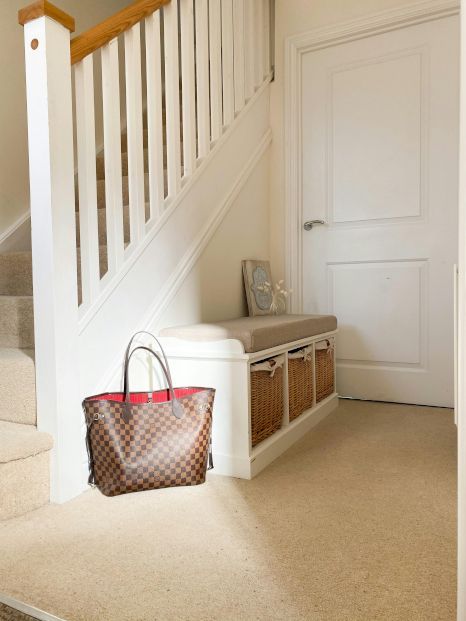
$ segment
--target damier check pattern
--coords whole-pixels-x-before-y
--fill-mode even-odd
[[[111,394],[112,399],[104,399],[105,395],[87,399],[83,403],[88,429],[87,436],[91,476],[95,484],[104,495],[111,496],[138,491],[168,487],[197,485],[204,482],[207,468],[212,424],[212,413],[215,390],[199,388],[195,393],[177,398],[185,410],[182,419],[174,416],[170,402],[126,403],[114,399],[120,395]]]

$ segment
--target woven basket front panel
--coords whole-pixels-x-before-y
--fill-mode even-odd
[[[184,416],[179,419],[173,415],[171,402],[159,403],[129,404],[113,401],[88,400],[84,402],[87,421],[91,423],[90,432],[95,483],[103,494],[111,496],[132,492],[167,487],[197,485],[205,481],[211,431],[214,390],[203,390],[194,394],[178,399],[184,410]],[[124,417],[124,407],[131,409],[128,423]]]
[[[270,436],[281,428],[283,413],[283,368],[277,368],[272,378],[269,371],[261,371],[251,372],[251,438],[252,446],[256,445]]]
[[[313,406],[313,377],[312,360],[306,360],[303,358],[288,358],[289,396],[289,421],[291,422],[305,411]]]
[[[316,384],[316,402],[319,402],[329,396],[334,392],[334,349],[322,350],[316,349],[315,354]]]

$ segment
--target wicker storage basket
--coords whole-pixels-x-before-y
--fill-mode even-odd
[[[289,421],[291,422],[305,411],[313,406],[313,381],[312,346],[292,352],[288,353],[288,374],[289,396]]]
[[[316,343],[315,358],[316,388],[316,401],[317,403],[329,396],[334,392],[334,367],[335,361],[333,341],[327,340]]]
[[[280,356],[251,366],[251,442],[253,447],[270,436],[281,428],[283,415],[283,368],[284,356]]]

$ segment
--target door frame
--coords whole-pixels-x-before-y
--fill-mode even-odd
[[[456,414],[458,433],[458,583],[457,606],[457,620],[461,621],[466,618],[466,382],[464,378],[466,366],[466,219],[466,12],[463,4],[461,12],[461,21],[460,34],[461,38],[460,79],[460,155],[459,178],[459,245],[458,268],[456,275],[457,307],[456,312],[457,324],[456,328],[457,340],[457,378],[456,389],[457,393]]]
[[[285,41],[285,56],[284,75],[285,83],[284,106],[285,142],[285,203],[286,207],[285,230],[285,266],[287,282],[293,291],[290,302],[290,310],[295,313],[303,313],[303,282],[302,259],[303,255],[302,152],[302,110],[301,106],[302,86],[302,63],[304,54],[406,27],[455,15],[460,13],[461,0],[426,0],[396,8],[369,14],[361,18],[311,30],[301,34],[288,37]],[[457,399],[456,408],[458,431],[458,542],[457,617],[458,621],[466,620],[466,383],[463,378],[466,367],[466,10],[461,12],[461,66],[460,143],[459,246],[457,292],[458,307],[457,346]]]

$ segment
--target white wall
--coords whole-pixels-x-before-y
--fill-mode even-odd
[[[268,194],[269,172],[269,152],[266,152],[254,169],[228,213],[158,324],[150,327],[155,332],[164,327],[200,322],[206,322],[239,317],[247,314],[243,285],[241,259],[269,259],[269,198]]]
[[[0,78],[2,84],[0,106],[0,236],[29,209],[29,193],[25,81],[23,39],[23,29],[18,23],[17,16],[18,10],[29,4],[31,0],[0,0]],[[57,6],[74,17],[76,21],[76,35],[85,30],[129,4],[129,0],[56,0]]]
[[[400,0],[276,0],[275,15],[275,79],[271,87],[271,124],[273,132],[273,142],[271,152],[270,196],[271,220],[270,242],[272,259],[272,267],[277,277],[284,278],[285,270],[285,212],[286,214],[284,179],[284,121],[283,116],[284,86],[284,42],[287,37],[339,22],[358,18],[379,11],[413,3],[412,1]]]

